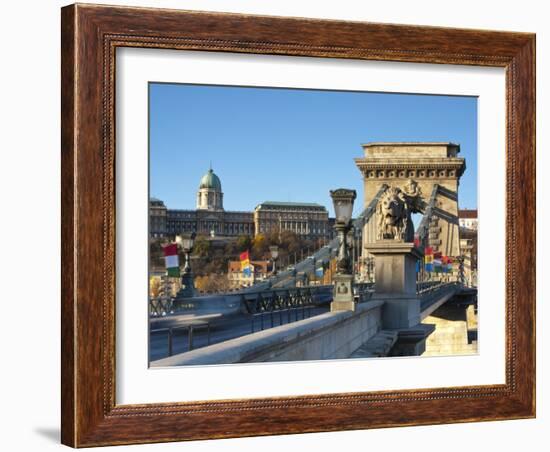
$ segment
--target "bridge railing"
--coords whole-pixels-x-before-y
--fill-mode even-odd
[[[354,283],[354,297],[356,301],[360,303],[368,301],[373,295],[375,291],[375,284],[372,282],[363,282],[359,283]]]
[[[172,301],[172,306],[162,305],[167,311],[165,315],[156,313],[150,333],[158,345],[164,348],[161,357],[184,352],[243,336],[256,332],[302,320],[328,312],[333,296],[333,285],[310,286],[286,289],[274,289],[236,294],[222,294],[218,296],[204,296]],[[368,301],[373,295],[373,283],[359,283],[354,286],[354,298],[360,303]]]
[[[326,285],[324,286],[311,286],[283,289],[275,289],[252,292],[248,292],[240,295],[242,300],[243,305],[246,310],[246,313],[253,314],[258,312],[279,310],[310,305],[321,305],[330,303],[332,299],[332,285]]]
[[[218,313],[223,315],[240,314],[251,314],[264,311],[286,309],[310,304],[317,306],[330,303],[332,299],[332,284],[322,286],[310,286],[275,289],[265,288],[247,292],[234,292],[177,299],[155,298],[150,299],[149,306],[150,316],[155,317],[164,316],[170,314],[182,314],[186,313],[203,314]]]
[[[257,290],[253,292],[209,295],[177,300],[170,298],[151,298],[149,304],[150,317],[158,317],[175,314],[203,312],[207,313],[218,312],[223,315],[242,313],[249,315],[270,311],[286,310],[304,306],[321,306],[332,302],[332,284],[322,286],[311,286],[291,288]],[[371,298],[375,290],[375,283],[370,282],[354,283],[354,295],[357,302],[364,302]],[[448,285],[457,283],[442,281],[418,281],[416,285],[416,293],[422,296]]]
[[[429,294],[439,290],[446,287],[454,287],[460,284],[456,282],[451,282],[442,280],[440,281],[421,281],[417,282],[417,295],[421,296],[425,296]]]
[[[173,313],[173,298],[161,297],[155,297],[149,299],[149,315],[152,317],[156,317],[163,316],[168,314]]]

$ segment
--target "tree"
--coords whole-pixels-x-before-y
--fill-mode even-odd
[[[155,239],[150,239],[149,246],[150,263],[151,267],[156,268],[162,268],[165,266],[163,249],[162,248],[163,239],[153,238]]]
[[[239,252],[242,252],[250,249],[252,241],[251,240],[250,236],[244,235],[240,235],[242,236],[239,236],[236,242],[236,245]]]
[[[153,299],[159,296],[161,287],[161,279],[157,277],[154,277],[150,278],[150,286],[149,284],[150,290],[150,295]]]
[[[225,246],[224,250],[224,254],[227,256],[236,256],[238,252],[237,246],[235,242],[236,241],[229,241]]]
[[[268,249],[269,245],[267,237],[263,234],[257,234],[252,241],[252,253],[254,259],[263,259]]]
[[[203,235],[199,235],[201,236],[197,236],[193,249],[193,254],[200,257],[207,257],[209,254],[211,248],[211,244],[207,237]]]
[[[202,292],[215,293],[220,293],[227,292],[230,288],[230,284],[227,275],[219,274],[208,274],[210,275],[200,276],[195,278],[195,286],[198,290]]]

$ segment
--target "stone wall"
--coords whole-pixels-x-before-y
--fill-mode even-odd
[[[473,308],[469,312],[465,307],[457,306],[450,304],[445,304],[436,310],[429,316],[424,319],[422,323],[435,325],[435,331],[426,339],[426,349],[422,356],[453,355],[477,354],[477,341],[469,342],[468,336],[469,324],[471,329],[474,324],[477,330],[477,320],[473,320]]]
[[[232,363],[315,360],[347,358],[363,344],[380,331],[382,301],[371,301],[357,305],[355,312],[348,311],[330,312],[307,319],[273,328],[166,358],[150,363],[154,367],[163,367],[187,365],[225,364]]]

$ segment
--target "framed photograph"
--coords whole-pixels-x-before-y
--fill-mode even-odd
[[[524,418],[535,417],[535,39],[534,34],[77,4],[62,8],[62,443],[79,447]]]

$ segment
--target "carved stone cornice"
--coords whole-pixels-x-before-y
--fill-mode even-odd
[[[432,179],[445,178],[460,178],[466,168],[465,159],[461,158],[429,159],[407,159],[397,158],[393,159],[369,158],[356,158],[355,163],[365,178],[383,179],[424,178]]]

